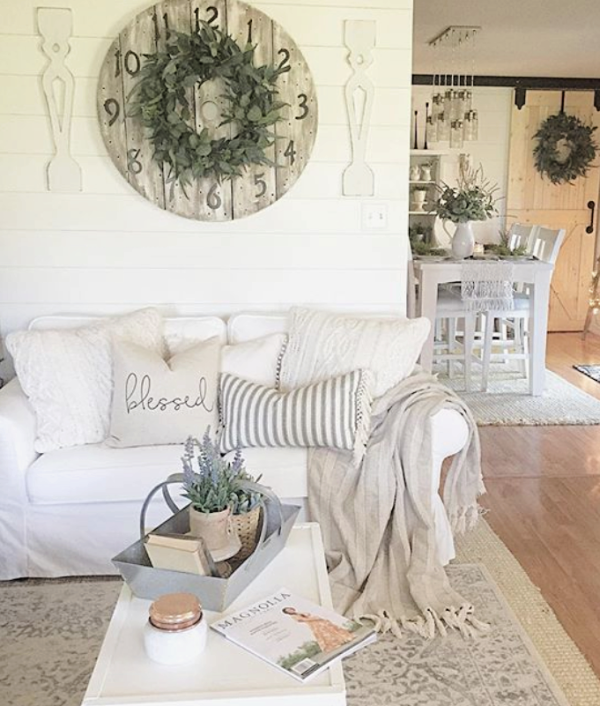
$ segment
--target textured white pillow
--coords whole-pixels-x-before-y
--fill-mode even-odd
[[[374,397],[379,397],[412,373],[430,329],[430,322],[424,318],[412,319],[386,318],[364,318],[304,308],[293,308],[290,313],[290,322],[287,347],[283,356],[280,375],[280,387],[285,391],[344,374],[357,369],[371,370],[374,380],[372,391]]]
[[[218,337],[213,337],[171,357],[168,363],[157,353],[127,342],[115,341],[113,345],[113,365],[114,387],[110,428],[107,444],[114,447],[123,447],[168,444],[183,444],[190,435],[201,437],[209,426],[215,431],[218,427],[218,382],[221,347]]]
[[[222,372],[238,376],[250,381],[269,387],[275,387],[277,383],[278,373],[282,351],[287,339],[287,334],[278,333],[236,344],[225,346],[222,353],[221,368]]]
[[[104,441],[108,433],[112,387],[112,371],[111,338],[115,336],[138,344],[163,354],[162,317],[156,309],[148,308],[122,316],[103,319],[93,325],[71,329],[14,332],[6,337],[6,346],[13,357],[18,378],[36,413],[37,427],[35,450],[41,453],[60,448]]]

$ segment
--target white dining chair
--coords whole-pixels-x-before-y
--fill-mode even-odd
[[[515,360],[521,361],[523,374],[527,377],[531,365],[528,326],[528,322],[531,316],[531,297],[528,291],[514,293],[514,309],[502,311],[489,311],[485,313],[482,360],[482,391],[486,392],[488,388],[490,365],[493,357],[497,357],[504,362]],[[529,246],[529,253],[540,260],[555,265],[565,234],[565,229],[553,229],[537,226],[530,235]],[[501,334],[497,339],[493,337],[498,320]],[[504,333],[509,327],[513,332],[513,338]],[[497,355],[493,351],[494,346],[501,348],[501,352]],[[510,348],[514,348],[517,352],[510,352]]]

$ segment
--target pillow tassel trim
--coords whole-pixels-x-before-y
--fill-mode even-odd
[[[374,381],[374,376],[372,372],[368,370],[361,370],[360,380],[358,386],[358,402],[356,410],[356,425],[355,438],[353,452],[353,462],[358,467],[362,461],[365,454],[370,435],[371,427],[371,413],[373,398],[372,392]]]

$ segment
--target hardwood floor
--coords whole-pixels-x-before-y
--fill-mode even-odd
[[[481,503],[490,510],[486,519],[516,557],[552,607],[562,624],[600,677],[600,426],[554,426],[550,427],[481,427],[481,433],[484,474],[488,492]],[[576,334],[549,334],[548,342],[547,367],[600,400],[600,384],[571,368],[576,363],[600,363],[600,337],[590,335],[585,342]]]

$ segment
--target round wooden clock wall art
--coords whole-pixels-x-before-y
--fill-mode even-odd
[[[101,131],[108,153],[121,174],[140,194],[163,209],[188,218],[210,221],[227,221],[250,215],[274,203],[291,188],[309,161],[317,130],[317,97],[311,73],[297,45],[279,25],[262,12],[235,0],[165,0],[138,14],[121,32],[106,54],[99,77],[98,110]]]

